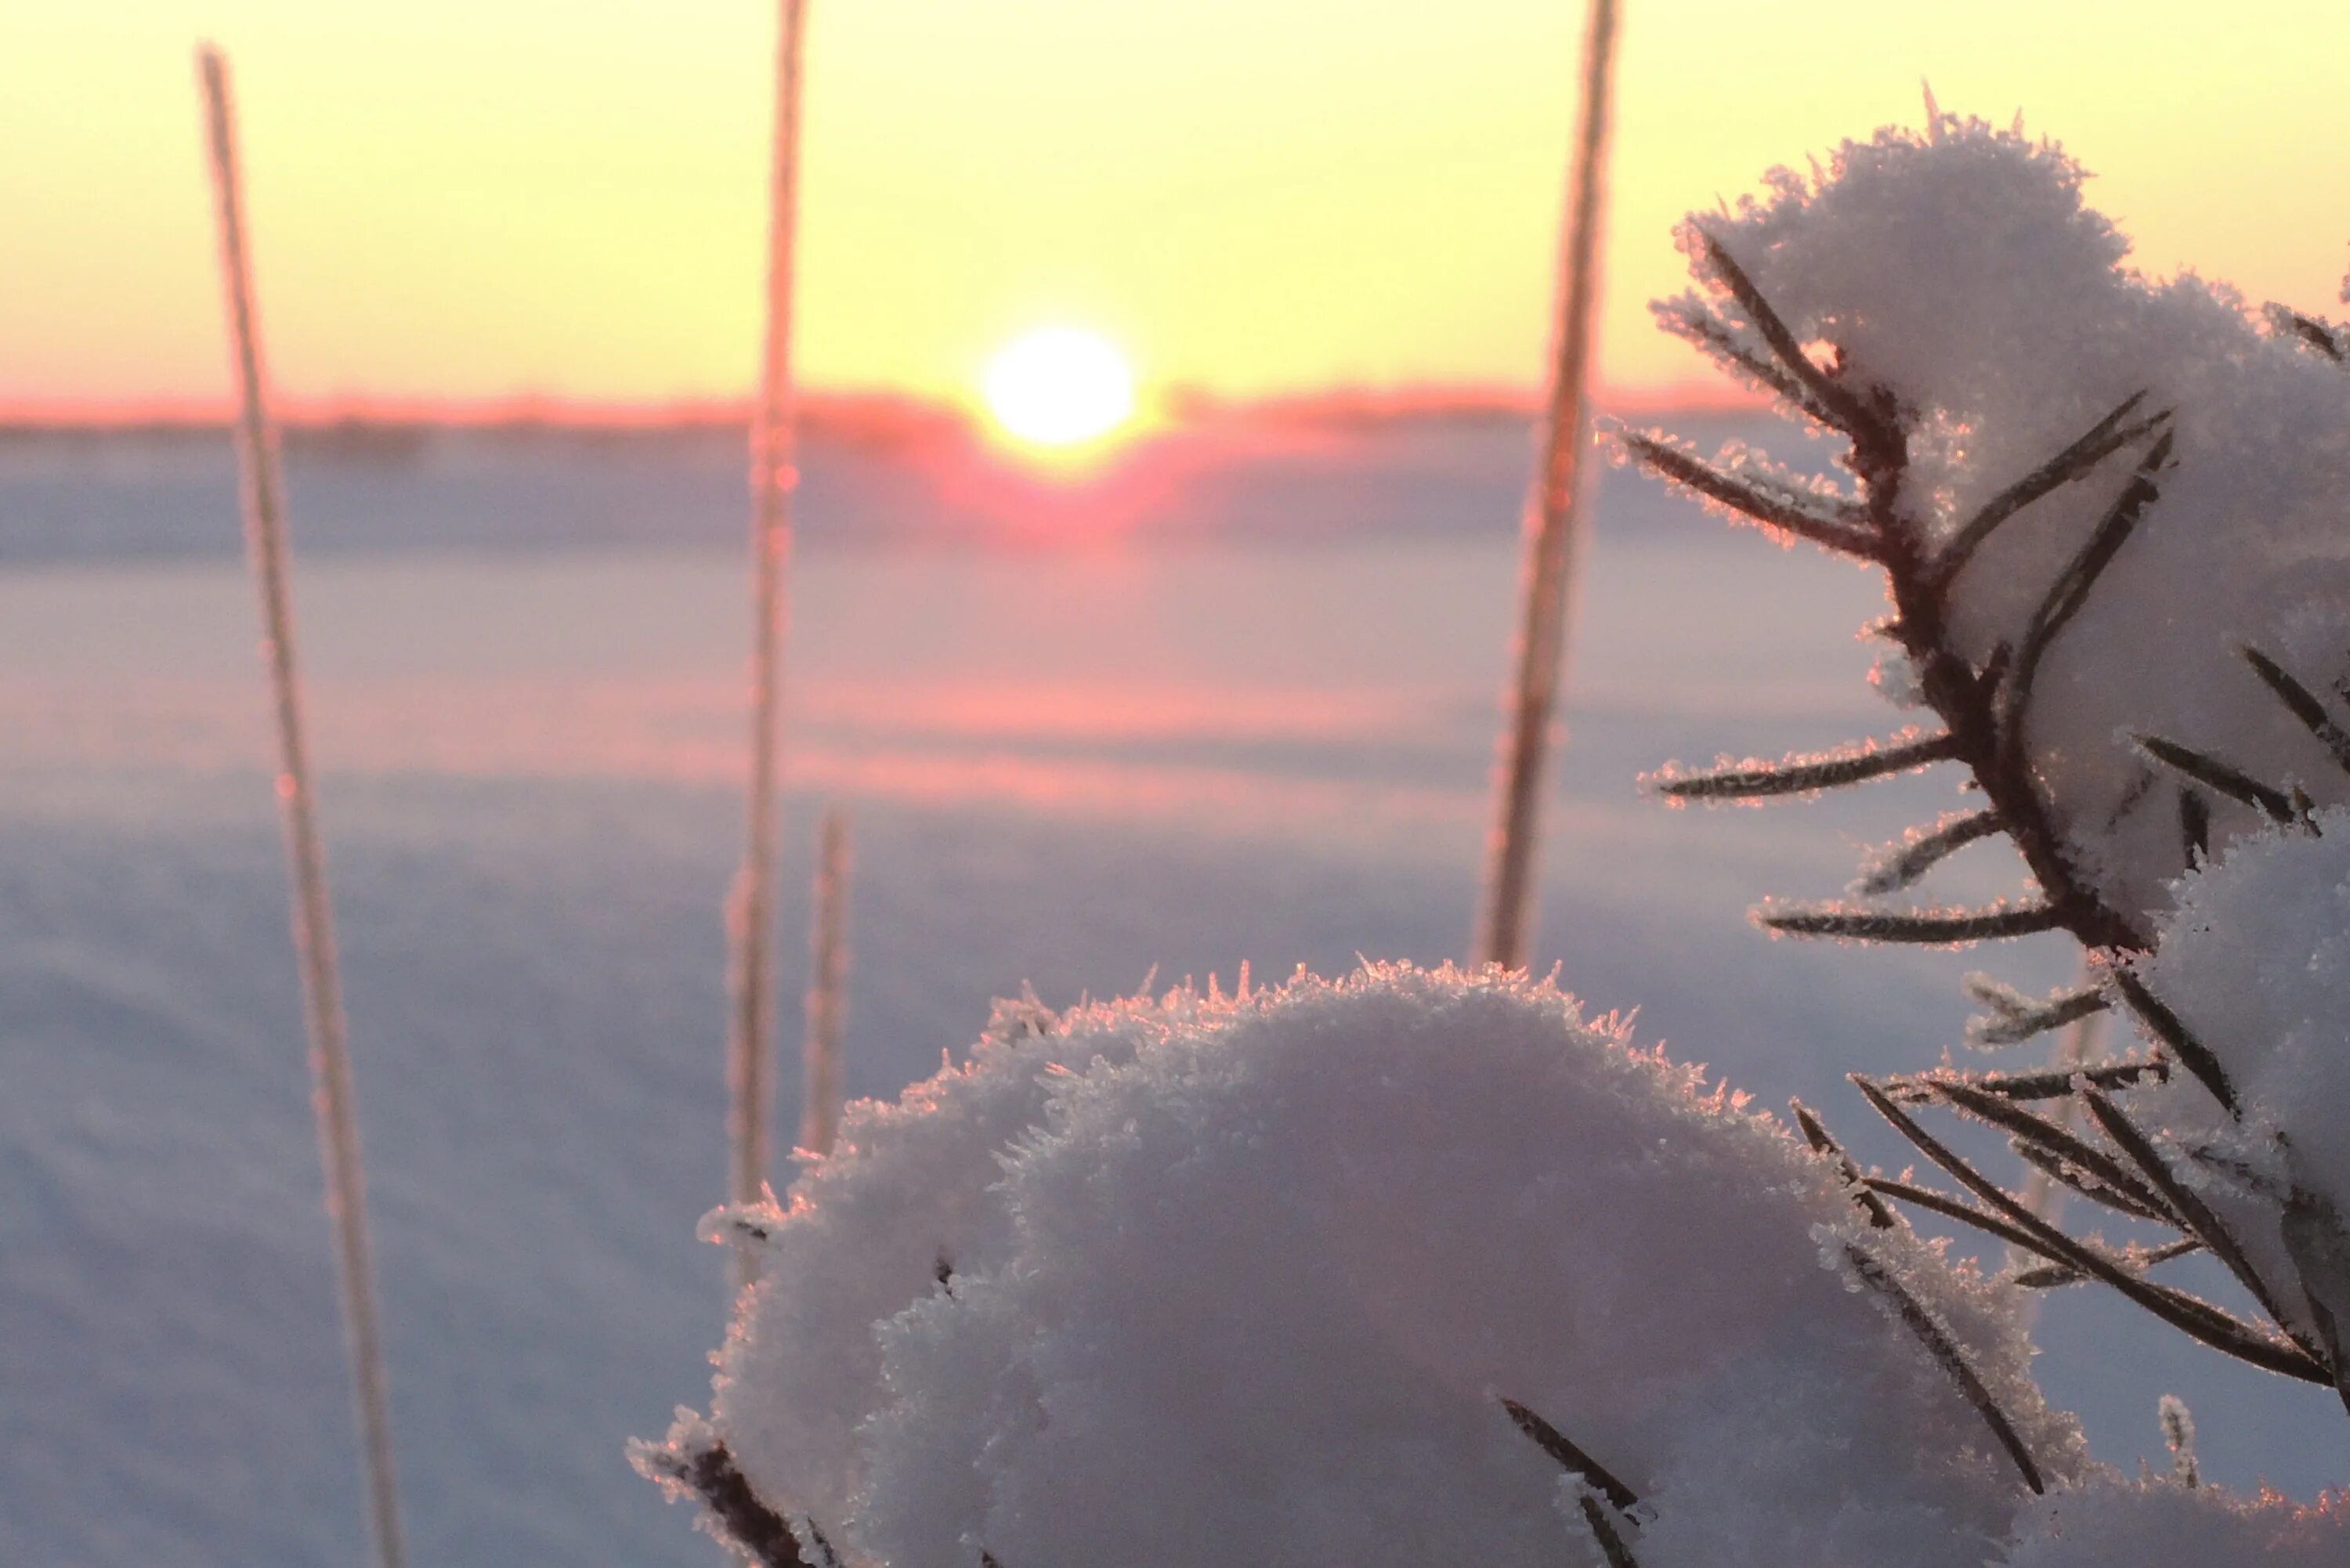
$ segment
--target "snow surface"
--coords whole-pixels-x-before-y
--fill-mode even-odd
[[[1633,1046],[1620,1021],[1586,1022],[1572,998],[1523,979],[1382,966],[1202,1011],[1187,995],[1123,1010],[1139,1037],[1130,1056],[1053,1078],[1044,1116],[1010,1144],[998,1191],[1011,1233],[880,1326],[888,1398],[867,1428],[870,1481],[847,1535],[896,1568],[968,1563],[979,1552],[1045,1568],[1087,1564],[1560,1563],[1598,1560],[1557,1465],[1514,1428],[1498,1400],[1513,1397],[1550,1420],[1640,1497],[1638,1557],[1657,1568],[1760,1568],[1805,1555],[1887,1568],[1976,1568],[2003,1536],[2023,1486],[1980,1418],[1915,1335],[1846,1275],[1843,1249],[1860,1246],[1946,1324],[2052,1478],[2081,1469],[2077,1433],[2042,1405],[2009,1294],[1955,1272],[1906,1232],[1869,1232],[1831,1166],[1688,1068]],[[730,1359],[721,1431],[810,1388],[756,1350]],[[902,1107],[908,1144],[920,1129],[959,1149],[969,1132],[919,1085]],[[823,1168],[794,1189],[792,1225],[823,1219]],[[890,1213],[875,1231],[884,1247],[900,1234]]]
[[[297,578],[390,1351],[394,1424],[417,1561],[535,1568],[710,1564],[715,1551],[626,1468],[620,1445],[703,1390],[725,1314],[723,1253],[694,1240],[695,1220],[723,1194],[721,902],[739,840],[740,450],[715,441],[694,456],[496,448],[494,482],[454,460],[415,472],[326,457],[294,476]],[[1207,471],[1182,504],[1199,537],[1046,551],[808,549],[796,562],[790,837],[805,839],[819,794],[848,800],[858,819],[847,1071],[851,1094],[891,1096],[969,1044],[990,998],[1035,988],[1054,1007],[1213,972],[1344,971],[1358,951],[1438,963],[1468,940],[1529,446],[1519,434],[1364,431],[1282,481],[1314,516],[1399,505],[1433,530],[1292,545],[1217,526],[1241,480]],[[0,524],[62,494],[209,558],[14,565],[0,572],[0,1561],[245,1568],[359,1560],[359,1490],[305,1076],[249,588],[235,567],[234,469],[224,450],[199,474],[117,448],[0,473]],[[1630,782],[1669,756],[1825,746],[1886,720],[1853,629],[1879,601],[1862,574],[1734,534],[1626,474],[1602,488],[1537,938],[1584,994],[1775,1105],[1792,1093],[1820,1107],[1865,1162],[1910,1158],[1856,1105],[1842,1074],[1923,1067],[1962,1035],[1972,954],[1840,951],[1762,939],[1745,912],[1764,893],[1833,896],[1860,847],[1961,802],[1932,776],[1772,815],[1663,813]],[[2112,1463],[2166,1465],[2149,1400],[2168,1389],[2192,1403],[2206,1476],[2308,1497],[2350,1474],[2339,1404],[2324,1392],[2248,1374],[2126,1308],[2075,1290],[2048,1303],[2038,1376]],[[2001,975],[2034,992],[2068,981],[2077,956],[2053,941],[2002,951]],[[2007,857],[1971,850],[1945,873],[1958,899],[2009,890]],[[784,983],[795,987],[806,940],[787,903]],[[1721,431],[1779,447],[1786,432],[1752,421]],[[467,524],[434,534],[421,518],[445,500]]]
[[[2350,797],[2350,782],[2238,657],[2238,644],[2258,646],[2318,691],[2350,675],[2350,374],[2275,334],[2232,288],[2192,275],[2151,280],[2125,266],[2127,241],[2082,199],[2083,172],[2053,143],[1944,115],[1927,134],[1890,129],[1842,147],[1815,174],[1775,171],[1768,195],[1690,219],[1681,240],[1696,264],[1709,235],[1738,262],[1802,342],[1833,344],[1849,384],[1888,388],[1914,425],[1902,511],[1926,537],[1948,539],[1989,500],[2056,455],[2134,393],[2147,394],[2139,414],[2167,410],[2177,442],[2156,502],[2041,667],[2027,731],[2046,793],[2094,884],[2121,909],[2158,909],[2182,862],[2174,778],[2158,779],[2129,737],[2147,733],[2212,753],[2278,787],[2297,781],[2324,804]],[[1999,526],[1954,581],[1952,627],[1960,649],[1980,669],[1998,646],[2019,647],[2044,593],[2119,493],[2146,440]],[[1737,319],[1735,306],[1693,293],[1657,306],[1669,328]],[[2260,823],[2247,807],[2216,799],[2215,830],[2221,838]]]
[[[2002,1568],[2218,1568],[2220,1564],[2259,1563],[2263,1568],[2334,1568],[2350,1558],[2350,1510],[2338,1494],[2303,1507],[2272,1495],[2246,1497],[2210,1488],[2193,1489],[2151,1480],[2134,1483],[2106,1481],[2050,1498],[2031,1511],[2031,1525]]]

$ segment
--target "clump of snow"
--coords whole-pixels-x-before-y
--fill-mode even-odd
[[[1009,1241],[882,1325],[887,1398],[860,1433],[869,1466],[848,1539],[894,1568],[968,1568],[983,1552],[1018,1568],[1475,1563],[1485,1568],[1597,1562],[1575,1484],[1510,1421],[1503,1398],[1530,1407],[1639,1495],[1623,1528],[1644,1568],[1733,1568],[1829,1560],[1882,1568],[1979,1568],[2007,1540],[2023,1483],[1979,1415],[1919,1338],[1847,1265],[1854,1246],[1898,1282],[1960,1347],[2053,1482],[2083,1468],[2078,1435],[2036,1392],[2005,1291],[1950,1267],[1906,1231],[1868,1231],[1831,1166],[1690,1068],[1634,1046],[1617,1022],[1587,1023],[1571,997],[1520,976],[1372,966],[1338,983],[1309,979],[1223,1009],[1122,1010],[1132,1052],[1055,1080],[1045,1116],[1014,1146],[1000,1191]],[[803,1376],[770,1385],[761,1354],[733,1353],[721,1426],[809,1422],[773,1407],[817,1393]],[[909,1150],[931,1111],[920,1093],[898,1115]],[[820,1216],[827,1194],[806,1184],[795,1196]]]
[[[2126,1481],[2104,1480],[2042,1500],[2030,1510],[2022,1537],[2001,1568],[2338,1568],[2350,1559],[2350,1512],[2336,1495],[2303,1508],[2269,1493],[2250,1499],[2209,1487],[2189,1487],[2167,1480]]]
[[[2248,642],[2280,659],[2312,691],[2327,691],[2350,670],[2350,374],[2263,327],[2233,289],[2190,275],[2154,281],[2127,267],[2124,236],[2083,202],[2084,171],[2054,144],[1943,115],[1926,134],[1890,130],[1840,148],[1824,171],[1779,171],[1733,213],[1693,215],[1680,237],[1701,275],[1708,239],[1721,245],[1822,363],[1841,363],[1844,385],[1890,390],[1911,433],[1898,508],[1919,538],[1946,543],[1991,499],[2055,456],[2133,394],[2146,393],[2137,416],[2168,410],[2176,442],[2155,503],[2040,668],[2027,732],[2054,813],[2097,890],[2122,909],[2155,910],[2183,862],[2175,778],[2143,759],[2128,736],[2147,732],[2217,754],[2274,785],[2297,780],[2324,804],[2350,798],[2342,771],[2261,684],[2236,649]],[[1948,596],[1955,646],[1978,667],[2021,643],[2044,597],[2151,447],[2151,434],[2001,524],[1957,576]],[[1756,340],[1733,303],[1693,293],[1657,306],[1667,327],[1697,338]],[[2214,798],[2219,836],[2256,825],[2246,807]]]
[[[2226,1161],[2213,1184],[2238,1220],[2236,1230],[2265,1277],[2288,1282],[2298,1273],[2279,1231],[2278,1212],[2287,1193],[2301,1189],[2350,1214],[2350,808],[2334,808],[2314,817],[2314,829],[2277,829],[2240,839],[2213,862],[2179,881],[2176,907],[2153,953],[2137,966],[2142,980],[2217,1059],[2240,1103],[2241,1118],[2230,1118],[2189,1075],[2181,1074],[2147,1103],[2174,1137],[2218,1149]],[[2298,1303],[2294,1292],[2279,1292],[2288,1311]],[[2334,1307],[2349,1323],[2350,1299]]]
[[[880,1362],[874,1325],[942,1288],[941,1279],[999,1260],[1009,1250],[1010,1226],[995,1189],[1003,1151],[1042,1117],[1052,1080],[1097,1062],[1121,1062],[1180,1023],[1234,1005],[1219,994],[1183,988],[1157,1002],[1092,1004],[1057,1014],[1033,1002],[1002,1003],[968,1058],[911,1085],[894,1102],[861,1101],[847,1107],[830,1157],[802,1156],[802,1170],[779,1206],[719,1210],[703,1222],[712,1240],[759,1234],[758,1279],[745,1293],[719,1360],[708,1434],[723,1439],[747,1479],[770,1506],[836,1533],[862,1482],[855,1428],[879,1403]]]

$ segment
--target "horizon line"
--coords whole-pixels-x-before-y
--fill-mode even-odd
[[[754,400],[750,396],[702,396],[656,400],[577,399],[539,393],[494,398],[348,395],[280,398],[276,423],[289,431],[390,429],[473,431],[689,431],[747,426]],[[1261,394],[1224,394],[1194,388],[1169,388],[1156,399],[1161,425],[1187,426],[1237,421],[1367,422],[1419,418],[1535,418],[1543,407],[1539,389],[1482,383],[1431,382],[1394,385],[1349,384]],[[223,397],[0,399],[0,431],[14,435],[203,432],[228,427],[235,419],[232,400]],[[854,386],[805,389],[798,399],[800,419],[812,429],[848,434],[913,434],[976,427],[985,415],[951,397]],[[1747,412],[1767,408],[1765,400],[1716,381],[1692,380],[1667,385],[1604,389],[1593,400],[1602,413]]]

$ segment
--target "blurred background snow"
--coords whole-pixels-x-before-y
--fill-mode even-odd
[[[723,1255],[691,1234],[723,1183],[721,898],[739,851],[739,680],[746,640],[739,439],[728,432],[534,432],[296,443],[290,472],[300,611],[346,971],[407,1511],[419,1561],[511,1565],[709,1563],[717,1550],[626,1469],[621,1445],[702,1397],[723,1317]],[[888,1096],[975,1036],[991,998],[1030,983],[1053,1004],[1175,979],[1460,956],[1467,943],[1516,571],[1515,514],[1531,452],[1520,422],[1458,415],[1175,434],[1091,476],[1021,480],[952,443],[816,442],[792,598],[788,888],[804,888],[817,800],[854,811],[848,1089]],[[0,440],[0,1560],[25,1563],[285,1565],[357,1557],[361,1517],[290,951],[261,684],[224,437]],[[1900,1166],[1841,1075],[1929,1065],[1960,1037],[1968,968],[2045,989],[2072,972],[2064,943],[1987,953],[1850,951],[1768,940],[1744,916],[1763,894],[1833,895],[1864,848],[1950,805],[1949,778],[1908,779],[1827,805],[1673,813],[1637,794],[1635,775],[1665,761],[1815,747],[1902,722],[1867,687],[1873,578],[1734,531],[1613,470],[1600,483],[1543,880],[1539,952],[1573,989],[1773,1105],[1804,1096],[1868,1158]],[[2049,1303],[2041,1376],[2113,1463],[2162,1454],[2152,1394],[2189,1398],[2208,1476],[2308,1495],[2350,1473],[2329,1397],[2237,1368],[2127,1310],[2076,1292]],[[2009,887],[2005,852],[1986,847],[1951,868],[1953,898]],[[1671,421],[1701,440],[1774,434],[1766,421],[1709,415]],[[785,984],[796,994],[805,935],[796,893],[783,932]],[[777,1122],[797,1123],[786,1070]]]

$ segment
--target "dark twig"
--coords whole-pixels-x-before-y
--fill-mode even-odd
[[[2033,1115],[2008,1098],[1989,1095],[1957,1081],[1938,1085],[1939,1093],[1951,1106],[2007,1133],[2020,1148],[2035,1148],[2089,1178],[2093,1183],[2122,1197],[2140,1217],[2155,1220],[2177,1229],[2190,1230],[2185,1216],[2174,1210],[2159,1191],[2134,1175],[2116,1159],[2054,1123]],[[2099,1196],[2089,1185],[2067,1180],[2091,1198]]]
[[[2004,748],[2018,760],[2025,754],[2023,725],[2041,660],[2085,602],[2159,493],[2153,478],[2167,463],[2175,441],[2172,432],[2165,431],[2155,442],[2089,537],[2054,581],[2037,609],[2018,649],[2002,696],[1998,730]]]
[[[2180,1219],[2182,1230],[2202,1241],[2282,1331],[2292,1335],[2292,1330],[2276,1297],[2255,1270],[2230,1229],[2189,1186],[2181,1181],[2149,1137],[2108,1097],[2093,1090],[2083,1095],[2087,1108],[2104,1132],[2142,1171]]]
[[[2266,308],[2265,314],[2272,328],[2293,338],[2304,347],[2338,364],[2350,362],[2350,345],[2345,342],[2350,336],[2323,321],[2272,302]]]
[[[2263,813],[2272,823],[2282,826],[2297,820],[2296,804],[2291,794],[2260,782],[2220,759],[2158,736],[2137,734],[2132,740],[2151,757],[2192,780]]]
[[[1658,793],[1678,800],[1745,800],[1813,793],[1915,770],[1951,757],[1955,753],[1949,735],[1934,735],[1881,745],[1872,742],[1835,753],[1812,757],[1791,757],[1776,763],[1731,767],[1703,774],[1658,776],[1651,781]]]
[[[1670,482],[1735,510],[1761,524],[1800,536],[1828,548],[1865,559],[1880,559],[1882,554],[1875,538],[1840,508],[1837,514],[1825,515],[1806,509],[1792,497],[1773,495],[1686,452],[1645,434],[1626,434],[1622,439],[1626,450],[1638,462]]]
[[[2016,906],[2000,905],[1988,909],[1946,913],[1891,912],[1855,906],[1806,906],[1763,909],[1755,917],[1765,928],[1790,935],[1833,937],[1927,945],[1956,944],[2031,934],[2057,929],[2064,923],[2062,912],[2051,904]]]
[[[2201,1242],[2193,1237],[2182,1237],[2155,1248],[2129,1250],[2122,1260],[2141,1271],[2203,1250]],[[2011,1282],[2022,1289],[2049,1289],[2089,1282],[2089,1276],[2064,1264],[2051,1264],[2015,1274]]]
[[[1996,810],[1984,809],[1954,816],[1887,849],[1870,865],[1856,885],[1856,891],[1868,896],[1878,896],[1910,887],[1939,862],[1964,846],[2001,831],[2003,825]]]
[[[1799,1100],[1791,1100],[1790,1105],[1799,1127],[1812,1150],[1834,1161],[1856,1204],[1863,1210],[1874,1229],[1889,1229],[1898,1225],[1898,1218],[1869,1187],[1867,1178],[1827,1130],[1817,1116]]]
[[[2336,763],[2346,772],[2350,772],[2350,734],[2336,723],[2321,701],[2283,668],[2257,649],[2244,645],[2238,649],[2258,675],[2300,722],[2325,746]]]
[[[1902,1323],[1911,1330],[1967,1398],[2018,1469],[2028,1489],[2035,1494],[2044,1493],[2045,1486],[2039,1470],[2021,1436],[1995,1401],[1963,1351],[1931,1314],[1883,1263],[1856,1244],[1846,1243],[1844,1253],[1855,1275],[1884,1297]]]
[[[1934,1073],[1882,1079],[1879,1086],[1898,1103],[1923,1104],[1940,1097],[1945,1085],[1959,1082],[1981,1093],[2014,1101],[2034,1101],[2069,1096],[2084,1083],[2101,1087],[2127,1087],[2166,1082],[2170,1064],[2158,1057],[2119,1060],[2090,1067],[2054,1068],[2026,1074],[1956,1075]]]
[[[810,1524],[807,1531],[819,1553],[814,1564],[805,1557],[787,1521],[757,1496],[723,1441],[685,1452],[658,1449],[640,1453],[640,1460],[671,1481],[697,1494],[725,1537],[767,1568],[837,1568],[838,1559],[819,1531]]]
[[[1979,1027],[1970,1028],[1970,1037],[1984,1046],[2014,1044],[2105,1011],[2109,1004],[2102,987],[2086,987],[2061,993],[2038,1002],[2020,1002],[1998,990],[1970,985],[1970,992],[1997,1015]]]
[[[2154,1034],[2232,1116],[2239,1115],[2239,1102],[2231,1084],[2216,1055],[2187,1026],[2168,1006],[2160,1001],[2129,968],[2117,965],[2112,971],[2113,985]]]
[[[1602,1552],[1608,1568],[1638,1568],[1638,1563],[1619,1531],[1596,1498],[1586,1492],[1577,1498],[1582,1514]]]
[[[1534,1411],[1513,1400],[1503,1398],[1501,1403],[1517,1428],[1561,1466],[1599,1492],[1619,1512],[1628,1514],[1639,1501],[1632,1490]]]
[[[2065,484],[2085,478],[2115,452],[2147,434],[2170,417],[2167,410],[2133,425],[2124,423],[2148,393],[2142,389],[2129,397],[2065,450],[1986,503],[1958,532],[1933,562],[1929,573],[1937,586],[1950,583],[1981,545],[2008,518]]]
[[[2325,1368],[2296,1346],[2279,1342],[2223,1310],[2185,1293],[2157,1285],[2135,1274],[2106,1255],[2070,1237],[2031,1212],[1933,1137],[1868,1081],[1856,1076],[1854,1081],[1866,1098],[1904,1137],[2013,1228],[2026,1231],[2032,1249],[2054,1262],[2067,1263],[2114,1288],[2192,1337],[2246,1362],[2297,1379],[2333,1386]]]
[[[1708,264],[1780,362],[1800,382],[1833,426],[1856,438],[1877,432],[1882,421],[1856,396],[1811,360],[1782,318],[1769,304],[1749,276],[1712,234],[1700,231]]]

